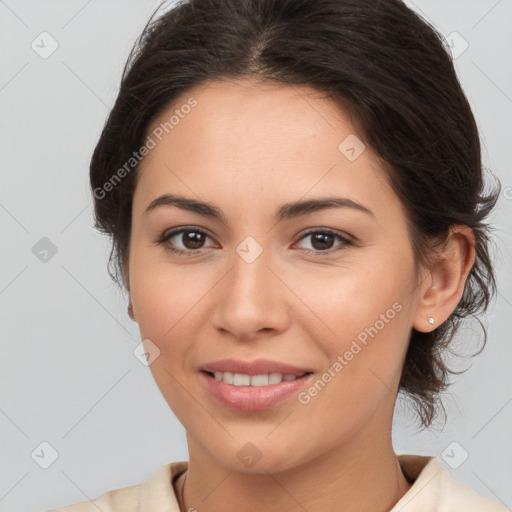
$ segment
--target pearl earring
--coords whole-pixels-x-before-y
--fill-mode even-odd
[[[428,317],[427,319],[430,324],[434,324],[435,321],[433,317]]]

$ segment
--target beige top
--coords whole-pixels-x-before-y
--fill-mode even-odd
[[[414,455],[399,455],[398,459],[405,475],[413,484],[409,490],[389,512],[511,512],[508,508],[481,495],[454,479],[446,468],[440,464],[437,458]],[[164,465],[154,472],[148,480],[141,484],[108,491],[96,500],[83,502],[48,511],[53,512],[117,512],[180,512],[173,482],[188,468],[188,462],[181,461]]]

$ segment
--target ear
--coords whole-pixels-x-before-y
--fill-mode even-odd
[[[128,272],[126,271],[127,267],[128,266],[124,265],[122,277],[123,277],[124,284],[128,293],[128,298],[129,302],[127,307],[127,311],[129,316],[132,320],[136,322],[135,313],[134,315],[133,306],[131,301],[130,290],[130,285]]]
[[[129,317],[134,321],[136,321],[135,316],[133,310],[133,306],[130,299],[127,309]]]
[[[475,240],[473,230],[467,226],[453,225],[445,244],[436,254],[432,267],[428,270],[420,288],[413,325],[416,330],[422,332],[430,332],[447,320],[459,303],[462,297],[467,277],[473,266],[475,259]],[[434,319],[433,325],[428,322],[429,316]]]

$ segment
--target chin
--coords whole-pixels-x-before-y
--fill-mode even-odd
[[[210,446],[203,446],[209,453],[209,457],[228,470],[239,473],[252,474],[258,474],[277,473],[291,469],[305,462],[306,454],[296,450],[299,445],[304,450],[302,434],[298,439],[288,436],[281,436],[271,440],[263,435],[251,436],[248,431],[247,435],[237,436],[217,442]],[[210,442],[214,440],[210,438]]]

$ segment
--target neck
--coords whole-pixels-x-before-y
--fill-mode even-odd
[[[183,511],[196,510],[203,512],[251,512],[255,510],[302,512],[324,512],[328,510],[339,510],[345,512],[361,512],[365,511],[388,512],[409,489],[411,485],[404,476],[392,447],[390,428],[380,436],[370,430],[366,429],[351,437],[347,442],[328,451],[305,463],[277,473],[249,473],[237,472],[219,464],[198,444],[187,435],[189,447],[189,462],[183,496],[185,504],[179,503]],[[177,489],[181,490],[185,474],[177,483]]]

